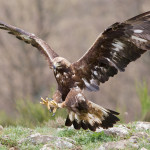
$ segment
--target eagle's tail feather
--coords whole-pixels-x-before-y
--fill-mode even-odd
[[[77,129],[83,128],[84,130],[89,129],[93,131],[94,131],[98,128],[101,127],[106,129],[113,126],[118,120],[120,119],[115,116],[120,114],[119,113],[108,109],[104,109],[104,108],[96,104],[89,101],[89,111],[85,113],[85,112],[76,113],[72,111],[70,111],[68,117],[67,117],[65,125],[67,126],[71,126],[73,123],[74,128]]]

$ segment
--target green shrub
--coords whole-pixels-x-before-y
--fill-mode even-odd
[[[34,102],[28,99],[25,100],[21,99],[20,99],[16,101],[16,108],[17,112],[15,117],[10,116],[4,112],[0,112],[0,124],[4,126],[8,126],[13,125],[13,126],[20,125],[25,127],[29,127],[31,128],[36,126],[45,125],[47,121],[48,122],[47,125],[55,127],[55,123],[54,122],[58,120],[58,116],[60,121],[60,118],[65,118],[67,113],[66,112],[64,109],[60,109],[56,112],[55,116],[52,116],[52,112],[51,114],[46,107],[42,105],[38,102]],[[61,123],[60,123],[61,125],[63,124]]]
[[[126,118],[126,112],[127,114],[126,109],[127,111],[126,105],[122,106],[118,105],[117,104],[116,111],[120,113],[119,116],[118,116],[120,120],[119,123],[125,123],[127,121]]]
[[[0,114],[0,125],[5,126],[14,125],[12,126],[16,125],[16,121],[10,116],[3,111],[1,111]]]
[[[52,113],[49,112],[47,108],[47,107],[44,106],[39,103],[35,103],[29,100],[24,101],[22,100],[18,100],[16,103],[16,108],[18,112],[19,116],[17,120],[17,124],[24,126],[32,127],[41,125],[42,124],[49,121],[49,122],[51,121],[53,122],[59,115],[59,117],[63,117],[63,119],[66,115],[66,111],[62,110],[63,109],[57,110],[57,111],[55,115],[56,116],[52,116]]]
[[[150,112],[150,97],[148,91],[148,87],[145,81],[144,80],[143,84],[138,84],[136,90],[137,88],[137,92],[140,100],[141,106],[142,115],[141,118],[143,120],[147,120],[148,121],[149,120],[150,122],[150,115],[149,117],[147,116]]]
[[[41,105],[39,104],[41,103],[35,103],[30,100],[25,100],[27,101],[21,100],[17,100],[16,103],[16,108],[18,113],[17,113],[18,115],[17,120],[17,124],[24,126],[33,127],[37,125],[39,125],[44,122],[49,120],[50,116],[50,114],[48,110]]]

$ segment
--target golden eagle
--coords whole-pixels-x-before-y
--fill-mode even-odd
[[[107,128],[112,127],[119,119],[115,116],[119,114],[119,113],[102,107],[90,101],[84,96],[83,91],[85,89],[92,91],[98,91],[100,83],[104,83],[111,77],[112,77],[120,71],[124,71],[126,66],[132,61],[134,61],[142,55],[146,50],[150,50],[150,11],[132,18],[122,23],[118,22],[114,24],[105,30],[98,38],[92,47],[76,62],[72,63],[56,54],[47,43],[36,36],[23,30],[7,24],[0,21],[0,29],[8,30],[8,33],[14,35],[19,39],[35,47],[45,55],[49,63],[50,68],[53,69],[54,75],[58,84],[58,89],[53,96],[52,100],[50,102],[47,97],[46,101],[43,98],[41,103],[46,105],[48,109],[53,111],[54,114],[57,108],[66,108],[68,111],[68,115],[65,124],[67,126],[73,125],[75,129],[81,129],[79,128],[88,129],[95,131],[98,127]]]

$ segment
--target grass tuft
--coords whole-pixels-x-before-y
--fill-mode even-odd
[[[86,131],[81,129],[81,130],[70,129],[66,128],[67,129],[64,129],[58,132],[57,135],[61,137],[67,137],[72,139],[76,141],[76,143],[78,146],[82,146],[84,150],[85,149],[88,149],[86,148],[90,149],[90,147],[93,148],[95,148],[102,144],[102,143],[107,142],[114,141],[118,139],[119,138],[110,135],[106,135],[103,131],[99,133],[95,132],[90,132],[92,131],[86,130]]]

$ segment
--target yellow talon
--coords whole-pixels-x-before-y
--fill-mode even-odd
[[[55,114],[57,109],[56,106],[53,110],[54,115]]]
[[[57,105],[56,101],[53,100],[51,101],[50,102],[48,98],[44,99],[41,97],[41,101],[42,100],[40,103],[47,106],[48,110],[51,110],[51,108],[54,115],[58,107],[58,103]]]
[[[51,101],[48,101],[47,97],[45,101],[41,96],[42,103],[41,101],[40,103],[47,106],[48,110],[50,110],[50,107],[49,102]]]

